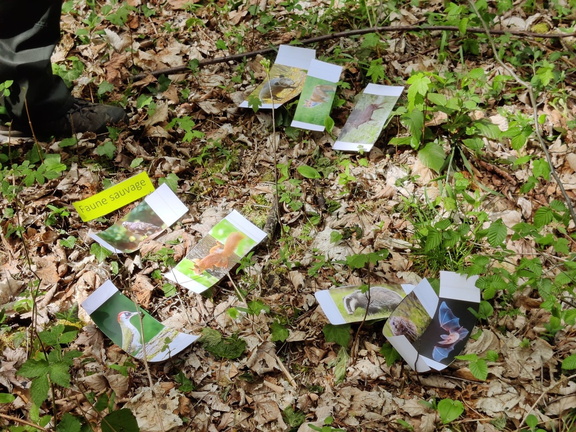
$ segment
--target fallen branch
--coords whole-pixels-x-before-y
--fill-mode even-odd
[[[305,45],[343,37],[348,37],[370,33],[393,32],[426,31],[441,31],[460,32],[459,27],[455,26],[381,26],[368,28],[339,32],[307,39],[295,42],[295,45]],[[277,45],[254,51],[209,59],[199,60],[198,67],[231,61],[236,61],[271,53],[276,51],[278,47]],[[501,35],[510,34],[514,36],[529,38],[545,38],[554,39],[570,37],[576,37],[576,33],[539,33],[521,30],[516,30],[508,29],[504,30],[496,29],[490,29],[488,34],[495,35]],[[175,74],[179,73],[188,72],[192,69],[187,65],[182,65],[138,74],[132,77],[133,80],[138,80],[150,75],[154,76]],[[467,28],[465,33],[481,34],[485,34],[486,30],[482,28]]]

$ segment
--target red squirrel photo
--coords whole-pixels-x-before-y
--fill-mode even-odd
[[[230,259],[241,240],[243,240],[246,236],[240,232],[232,232],[227,238],[224,244],[217,242],[217,244],[211,248],[208,255],[201,259],[194,259],[194,270],[196,274],[200,274],[207,270],[212,270],[216,268],[225,268],[229,265]]]

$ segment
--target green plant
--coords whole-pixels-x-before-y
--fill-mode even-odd
[[[337,428],[330,426],[334,423],[334,418],[332,417],[327,417],[324,421],[324,425],[321,427],[314,425],[309,423],[308,426],[312,429],[319,432],[346,432],[345,429]]]
[[[246,341],[242,339],[237,335],[235,334],[230,337],[223,337],[218,331],[208,328],[204,328],[202,331],[202,335],[199,341],[207,351],[217,357],[229,359],[235,359],[240,357],[244,352],[246,348]]]

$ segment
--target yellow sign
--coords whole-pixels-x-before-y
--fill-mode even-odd
[[[154,187],[146,172],[143,172],[84,200],[73,203],[82,220],[85,222],[105,215],[134,201],[154,191]]]

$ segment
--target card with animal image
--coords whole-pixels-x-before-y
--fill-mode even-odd
[[[403,90],[403,86],[388,86],[373,84],[369,84],[360,95],[354,107],[345,124],[341,130],[337,140],[333,145],[333,149],[337,150],[352,151],[362,151],[369,152],[380,135],[382,130]]]
[[[383,334],[400,354],[412,369],[421,372],[445,369],[463,349],[474,327],[480,298],[480,291],[475,285],[478,276],[468,277],[452,272],[440,272],[439,296],[425,278],[402,301],[390,316],[383,328]]]
[[[387,318],[403,299],[406,293],[400,285],[382,284],[377,286],[351,286],[335,287],[328,290],[316,291],[315,296],[328,320],[334,325]]]
[[[324,131],[326,120],[329,116],[334,98],[338,82],[343,68],[339,66],[317,60],[312,60],[296,110],[291,126],[294,127],[316,131]]]
[[[130,253],[138,250],[144,242],[157,236],[186,213],[188,209],[170,188],[167,184],[163,184],[113,225],[104,231],[96,233],[89,233],[90,237],[107,249],[115,253]]]
[[[232,269],[246,254],[266,237],[266,233],[260,229],[238,212],[234,210],[222,220],[215,225],[203,239],[170,271],[164,274],[166,278],[197,293],[202,292],[214,285]]]
[[[256,88],[239,106],[243,108],[249,108],[253,99],[258,99],[261,103],[260,108],[265,109],[274,109],[294,98],[301,93],[311,61],[315,58],[316,53],[314,49],[301,48],[288,45],[281,45],[274,63],[270,69],[267,79]]]
[[[81,305],[86,311],[100,330],[117,345],[121,347],[124,351],[138,359],[145,359],[150,362],[158,362],[167,360],[176,355],[194,342],[200,336],[183,333],[171,328],[166,327],[120,292],[112,282],[108,280],[86,299]]]

